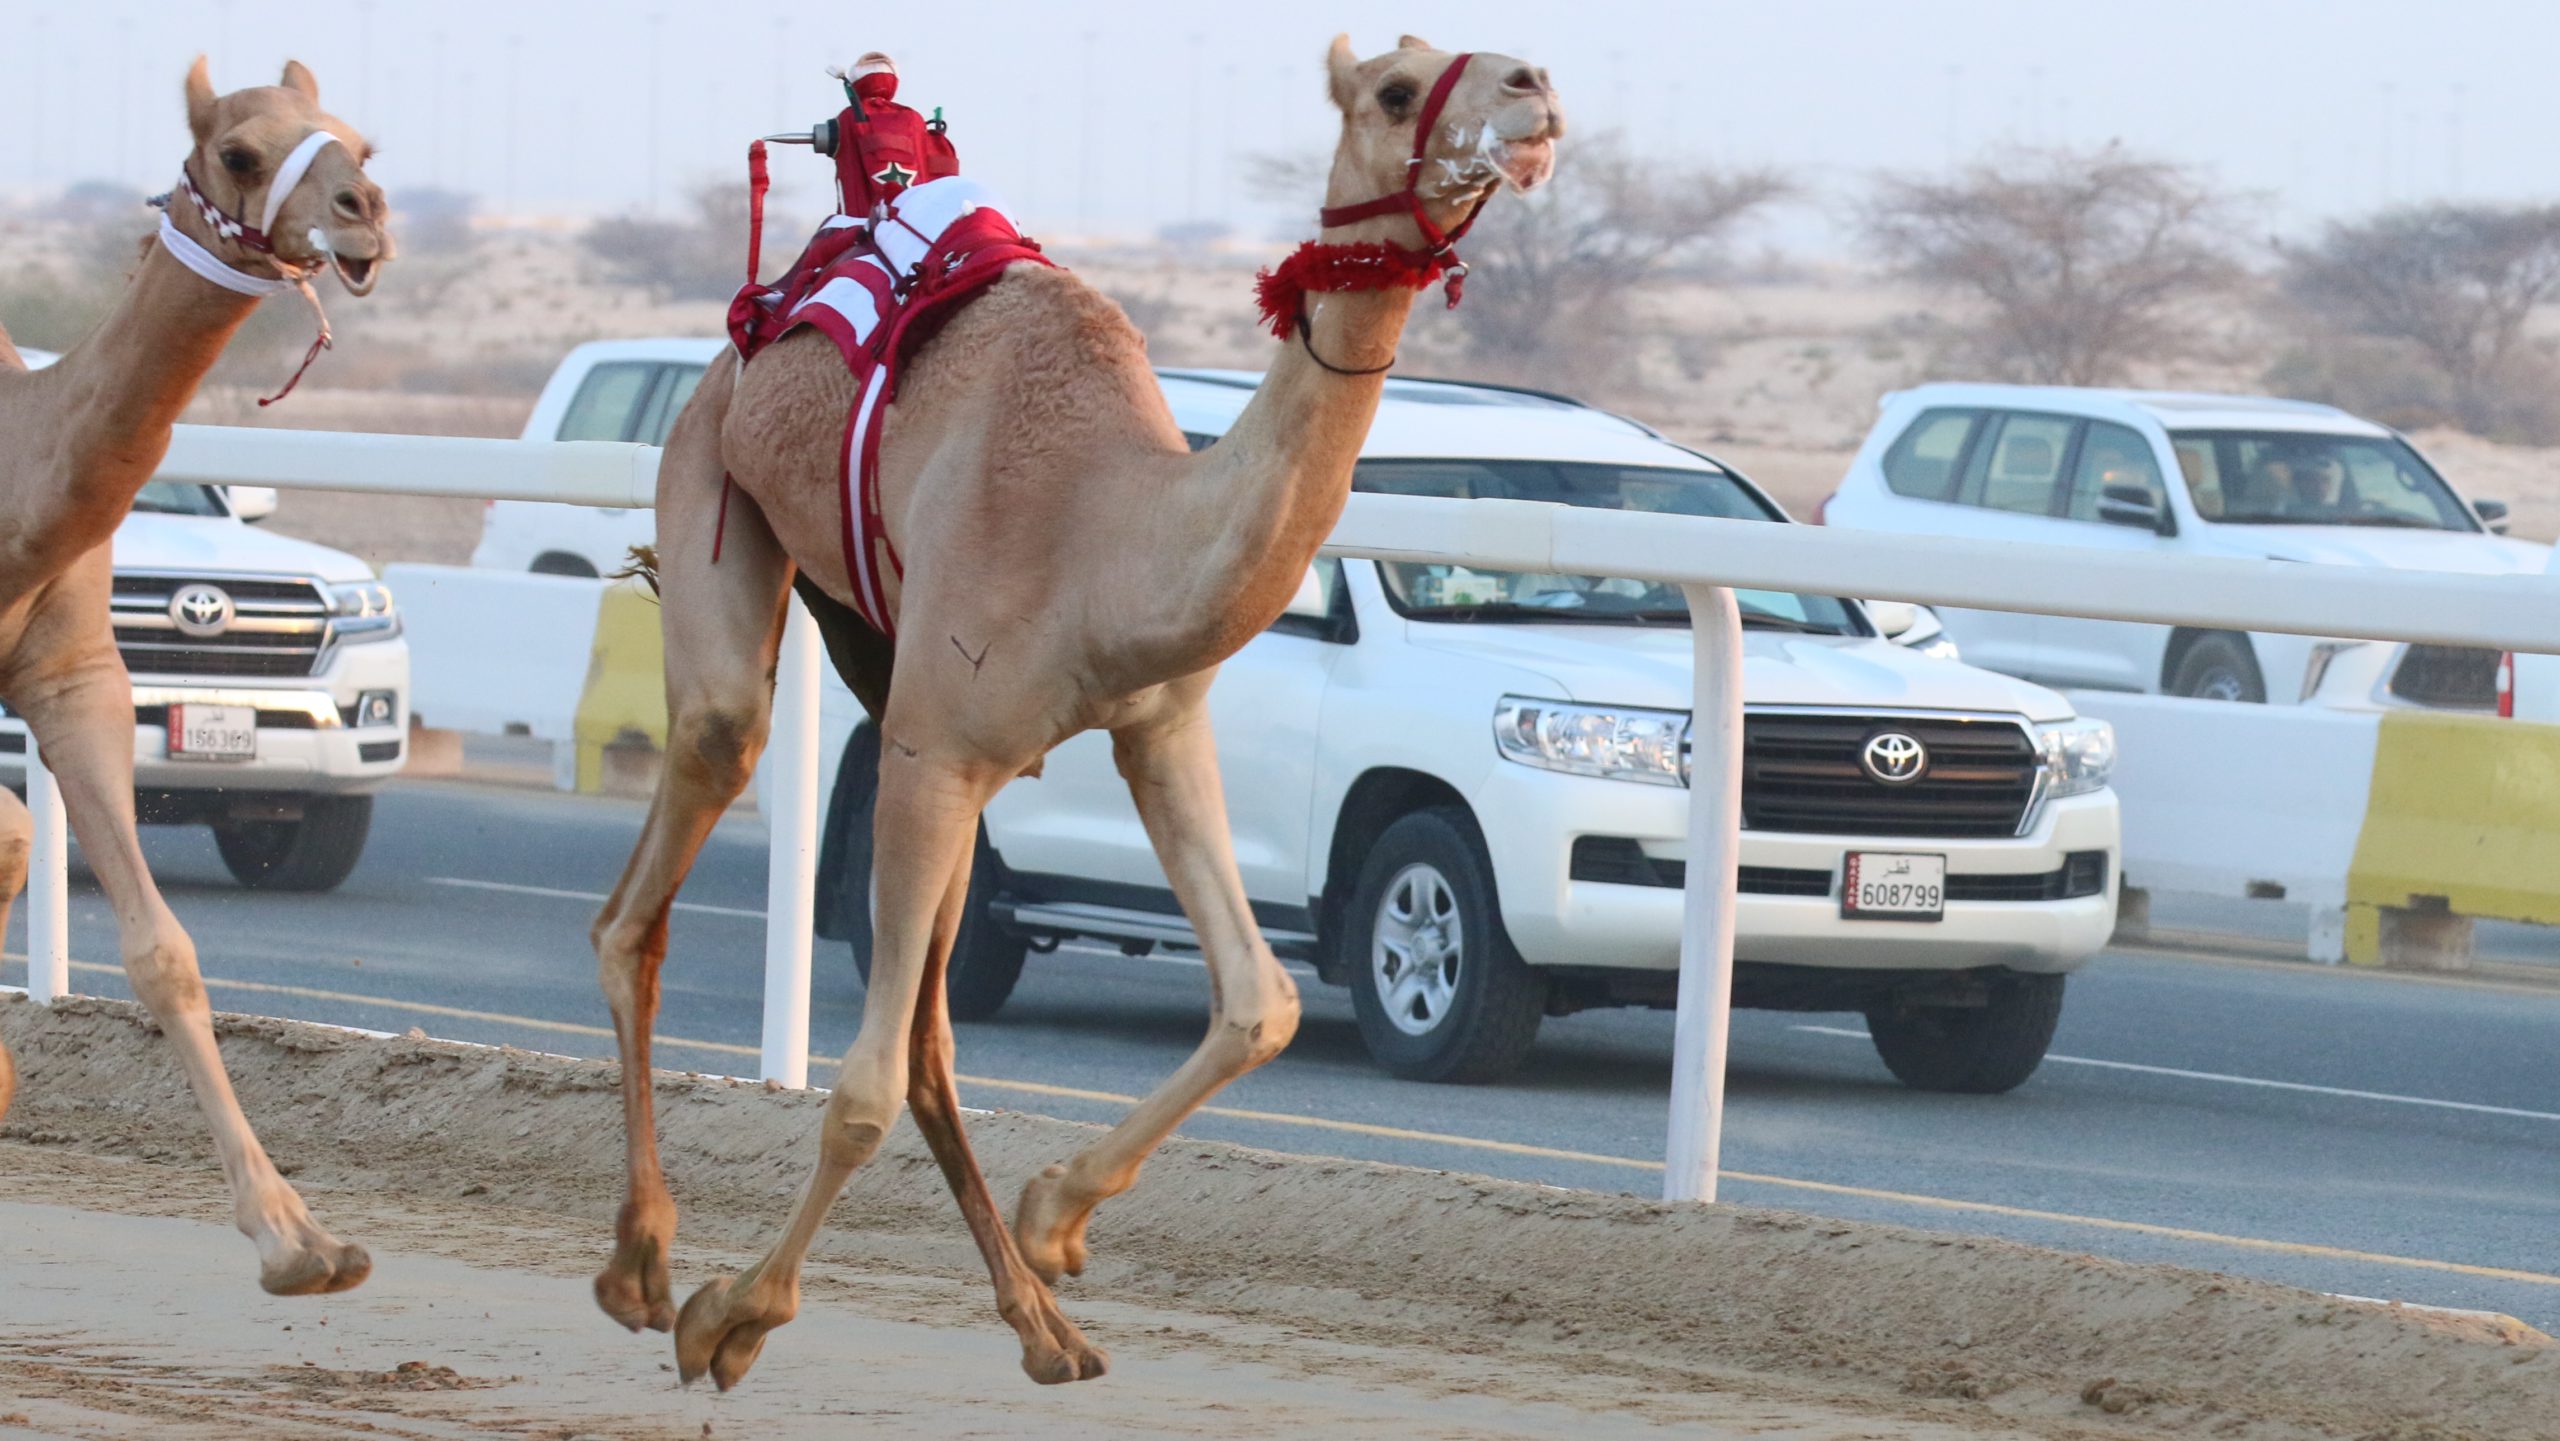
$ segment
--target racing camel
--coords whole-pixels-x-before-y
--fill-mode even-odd
[[[297,288],[327,269],[353,294],[368,294],[393,251],[384,194],[361,173],[369,147],[354,129],[319,108],[317,80],[299,61],[286,64],[280,83],[216,97],[200,56],[185,78],[186,109],[194,143],[156,236],[110,316],[54,366],[32,374],[0,333],[0,700],[26,721],[60,786],[68,818],[114,915],[128,981],[172,1044],[213,1132],[240,1230],[258,1246],[262,1287],[276,1295],[342,1291],[361,1283],[371,1266],[363,1247],[338,1241],[316,1223],[255,1138],[221,1065],[193,944],[157,891],[138,844],[134,803],[134,699],[110,623],[111,537],[168,449],[174,424],[231,337],[266,295]],[[0,788],[0,925],[25,878],[32,824],[23,802]],[[0,1050],[0,1113],[12,1096],[11,1066]]]
[[[1130,1188],[1145,1157],[1204,1100],[1287,1045],[1300,1018],[1296,989],[1259,934],[1235,865],[1204,699],[1217,666],[1282,613],[1341,509],[1415,293],[1454,266],[1453,238],[1496,191],[1544,182],[1564,120],[1544,71],[1508,56],[1444,54],[1408,36],[1397,50],[1363,62],[1338,38],[1327,63],[1342,132],[1331,166],[1322,236],[1261,281],[1265,313],[1286,343],[1226,439],[1191,455],[1150,370],[1141,337],[1113,303],[1065,270],[1029,263],[1008,269],[906,361],[880,444],[876,512],[904,575],[887,593],[895,640],[830,633],[830,654],[881,723],[872,965],[864,1014],[825,1112],[816,1169],[767,1255],[672,1306],[667,1264],[677,1216],[656,1155],[649,1058],[670,904],[713,823],[747,783],[767,733],[776,650],[796,572],[826,621],[859,603],[841,467],[856,390],[836,349],[813,329],[792,331],[744,362],[717,360],[669,436],[657,496],[669,725],[666,763],[636,851],[591,932],[620,1047],[629,1172],[614,1255],[594,1285],[602,1308],[629,1327],[673,1328],[680,1375],[732,1386],[798,1306],[800,1269],[832,1201],[881,1144],[905,1100],[958,1201],[1034,1380],[1050,1384],[1102,1375],[1107,1360],[1060,1311],[1049,1284],[1084,1266],[1086,1224],[1099,1203]],[[1172,1077],[1102,1140],[1030,1180],[1008,1231],[962,1133],[944,981],[982,807],[1067,736],[1107,729],[1147,830],[1207,958],[1213,999],[1207,1036]]]

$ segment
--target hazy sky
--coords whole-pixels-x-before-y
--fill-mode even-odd
[[[1495,49],[1549,66],[1579,131],[1622,129],[1643,155],[1783,165],[1832,196],[1881,168],[1939,167],[2002,140],[2127,145],[2212,166],[2224,182],[2269,194],[2284,224],[2422,197],[2560,198],[2560,5],[2547,0],[2157,0],[2135,5],[2061,0],[1811,0],[1749,4],[1411,0],[1408,4],[1030,3],[1026,0],[905,4],[558,0],[346,0],[289,5],[241,0],[0,0],[0,104],[12,141],[0,150],[0,193],[24,199],[91,176],[162,190],[185,149],[179,79],[195,52],[210,52],[218,88],[271,81],[288,55],[315,68],[327,103],[383,147],[374,172],[391,191],[431,183],[475,191],[494,212],[570,216],[675,204],[686,184],[741,176],[747,139],[831,114],[838,102],[821,66],[878,47],[901,61],[907,102],[946,108],[967,169],[996,185],[1032,232],[1141,231],[1195,214],[1265,231],[1296,218],[1245,193],[1239,156],[1330,146],[1320,55],[1346,19],[1363,54],[1386,48],[1405,27],[1449,48]],[[810,204],[824,191],[822,161],[784,151],[774,170]]]

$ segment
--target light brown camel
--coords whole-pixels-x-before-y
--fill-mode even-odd
[[[812,329],[792,333],[746,365],[717,361],[675,426],[660,466],[658,526],[670,724],[666,766],[636,851],[592,932],[620,1046],[629,1171],[615,1255],[595,1282],[600,1305],[628,1327],[674,1328],[681,1375],[732,1386],[797,1307],[799,1269],[830,1205],[908,1104],[960,1205],[1033,1379],[1051,1383],[1101,1375],[1107,1361],[1061,1313],[1047,1284],[1084,1266],[1086,1223],[1099,1202],[1130,1188],[1145,1157],[1211,1094],[1284,1048],[1297,1027],[1299,999],[1256,927],[1234,862],[1204,700],[1217,665],[1279,616],[1346,502],[1352,471],[1415,293],[1411,287],[1310,296],[1304,345],[1292,338],[1226,439],[1195,457],[1170,416],[1136,332],[1115,305],[1067,271],[1025,265],[1011,270],[910,359],[887,423],[881,467],[882,515],[906,570],[895,613],[894,687],[877,636],[830,634],[836,661],[882,722],[872,965],[864,1015],[827,1107],[816,1169],[772,1251],[741,1275],[709,1283],[676,1312],[666,1266],[677,1217],[656,1153],[648,1063],[670,904],[710,827],[745,784],[766,737],[777,645],[794,572],[823,615],[842,617],[852,590],[844,558],[838,462],[853,387],[832,343]],[[1213,1001],[1207,1038],[1170,1079],[1102,1140],[1029,1181],[1008,1231],[968,1148],[959,1117],[943,972],[964,899],[977,816],[993,794],[1070,735],[1108,729],[1146,826],[1209,963]],[[1451,228],[1498,188],[1544,181],[1563,116],[1543,71],[1506,56],[1476,55],[1453,79],[1429,133],[1418,136],[1429,95],[1458,58],[1407,37],[1399,49],[1364,63],[1338,38],[1329,57],[1330,93],[1343,118],[1326,204],[1339,207],[1405,190],[1410,175],[1435,226]],[[1414,246],[1418,221],[1404,213],[1325,230],[1325,240]],[[736,481],[718,561],[712,555],[724,473]]]
[[[361,172],[367,144],[353,129],[319,109],[316,79],[300,62],[287,63],[280,84],[216,97],[201,56],[186,76],[185,98],[194,144],[184,168],[197,192],[247,229],[221,227],[180,186],[165,214],[181,239],[150,242],[122,297],[104,322],[49,369],[32,373],[0,334],[0,700],[26,721],[59,784],[70,824],[114,913],[128,981],[170,1040],[213,1131],[240,1230],[258,1246],[262,1287],[276,1295],[341,1291],[362,1282],[371,1264],[363,1248],[330,1237],[271,1163],[244,1116],[220,1062],[193,944],[157,891],[139,847],[134,813],[133,693],[110,626],[111,537],[166,452],[175,422],[232,335],[255,308],[266,281],[329,267],[353,293],[369,292],[392,252],[384,196]],[[23,802],[0,788],[0,925],[25,878],[31,821]],[[294,167],[307,167],[272,205],[271,182]],[[0,1113],[11,1098],[10,1065],[0,1051]],[[275,237],[271,254],[251,248],[260,232]]]

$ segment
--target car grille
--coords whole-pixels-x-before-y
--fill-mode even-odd
[[[328,600],[316,582],[296,579],[118,573],[113,578],[112,613],[116,642],[128,671],[135,674],[242,677],[300,677],[315,673],[328,638]],[[230,597],[234,615],[219,633],[201,637],[184,634],[171,614],[171,600],[182,590],[198,584],[215,587]]]
[[[1769,712],[1746,712],[1744,720],[1744,774],[1741,801],[1745,826],[1775,832],[1960,838],[2017,835],[2036,795],[2042,758],[2023,724],[2010,720]],[[1918,740],[1928,753],[1920,779],[1898,786],[1873,780],[1860,762],[1867,740],[1885,731],[1900,731]]]
[[[2390,691],[2396,697],[2423,706],[2488,710],[2496,706],[2499,652],[2485,649],[2424,644],[2410,644],[2391,678]]]

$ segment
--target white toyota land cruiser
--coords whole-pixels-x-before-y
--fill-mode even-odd
[[[333,888],[354,871],[369,833],[373,791],[403,766],[410,656],[389,594],[363,562],[343,552],[250,528],[275,507],[273,491],[157,482],[146,484],[113,540],[112,614],[116,641],[134,685],[137,808],[145,823],[210,824],[226,867],[246,886],[315,892]],[[0,711],[0,781],[24,791],[27,731],[23,721]]]
[[[1273,947],[1351,989],[1367,1048],[1392,1073],[1423,1080],[1491,1080],[1522,1061],[1543,1018],[1595,1006],[1673,1003],[1682,902],[1691,643],[1679,590],[1636,581],[1322,558],[1283,618],[1225,665],[1211,697],[1239,867]],[[2113,931],[2119,834],[2110,731],[2053,692],[1884,641],[1855,601],[1744,591],[1746,722],[1736,1004],[1864,1013],[1883,1059],[1908,1085],[1989,1093],[2019,1085],[2041,1061],[2058,1018],[2065,980]],[[949,973],[955,1014],[982,1018],[1004,1003],[1027,953],[1078,936],[1139,948],[1192,942],[1101,734],[1085,734],[1054,751],[1040,780],[1010,784],[987,810],[970,902]],[[1395,380],[1371,430],[1354,486],[1380,493],[1516,499],[1785,523],[1782,512],[1739,475],[1624,420],[1552,396]],[[819,927],[868,957],[867,894],[878,739],[841,687],[829,688],[830,729],[845,736],[823,843]],[[1259,377],[1172,371],[1163,380],[1177,419],[1200,446],[1232,424]]]

